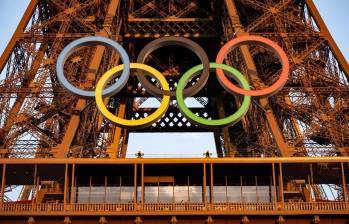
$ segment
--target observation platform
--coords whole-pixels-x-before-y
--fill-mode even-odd
[[[20,217],[37,216],[49,217],[54,216],[123,216],[127,217],[146,216],[246,216],[274,216],[321,215],[329,216],[335,214],[344,216],[349,214],[348,190],[349,174],[349,157],[325,157],[311,158],[304,157],[300,158],[165,158],[103,159],[0,159],[1,189],[0,216],[5,217],[16,216]]]

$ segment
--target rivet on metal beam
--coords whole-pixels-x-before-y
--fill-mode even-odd
[[[66,224],[71,224],[72,223],[69,217],[65,217],[63,223]]]
[[[107,221],[105,217],[103,215],[101,218],[100,216],[99,223],[100,224],[107,224]]]
[[[35,223],[35,219],[33,217],[29,217],[27,223],[30,224],[34,224]]]
[[[138,216],[137,216],[134,222],[136,224],[142,224],[143,223],[142,219]]]
[[[285,224],[286,222],[284,218],[282,217],[284,216],[279,216],[276,222],[278,224]]]
[[[242,221],[241,219],[241,224],[249,224],[250,222],[247,216],[243,216]]]
[[[205,223],[208,224],[213,224],[214,222],[213,218],[210,216],[209,215]]]
[[[172,224],[177,224],[178,222],[177,218],[175,217],[177,216],[172,216],[172,217],[169,223]]]
[[[320,219],[318,215],[315,215],[312,221],[313,224],[320,224]]]

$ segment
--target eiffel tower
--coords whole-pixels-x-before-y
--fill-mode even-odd
[[[0,223],[12,223],[223,223],[348,223],[349,199],[348,189],[349,177],[349,66],[333,39],[312,0],[214,0],[210,1],[180,0],[31,0],[13,36],[0,59]],[[209,130],[190,121],[181,113],[175,100],[171,98],[169,108],[161,118],[150,126],[136,130],[119,127],[104,117],[97,108],[95,100],[74,95],[62,87],[57,78],[56,62],[63,49],[73,41],[83,37],[96,36],[108,38],[117,42],[126,50],[131,62],[135,62],[142,49],[152,41],[164,37],[183,37],[193,41],[204,49],[210,61],[215,61],[218,52],[227,41],[249,35],[255,35],[267,38],[277,43],[287,55],[290,66],[288,81],[278,93],[269,97],[253,97],[247,114],[233,126]],[[160,158],[148,158],[141,152],[131,158],[127,153],[131,134],[166,133],[174,136],[179,133],[198,133],[209,132],[214,138],[217,157],[208,152],[197,158],[173,158],[165,155]],[[80,47],[66,59],[64,70],[70,82],[81,89],[93,90],[101,76],[110,69],[122,63],[118,53],[102,45]],[[279,78],[282,68],[280,61],[264,47],[243,45],[228,54],[225,63],[239,70],[246,77],[253,88],[261,89],[271,85]],[[157,109],[147,103],[161,101],[161,97],[152,95],[141,85],[132,69],[128,82],[121,92],[104,99],[109,111],[122,118],[134,120],[144,118]],[[189,108],[196,114],[206,119],[219,119],[234,113],[241,105],[242,97],[228,93],[220,84],[212,71],[205,87],[190,98],[197,106]],[[164,46],[147,56],[146,64],[158,69],[166,78],[171,90],[175,90],[181,76],[200,61],[190,50],[176,46]]]

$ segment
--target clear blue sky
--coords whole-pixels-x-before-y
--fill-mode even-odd
[[[138,149],[146,153],[144,154],[184,154],[188,156],[201,156],[204,151],[208,150],[213,151],[215,147],[212,134],[208,133],[191,134],[181,133],[182,134],[171,135],[171,137],[165,134],[157,135],[155,136],[151,134],[139,135],[137,137],[131,136],[129,143],[129,147],[128,154],[134,154]],[[321,14],[334,38],[345,57],[349,61],[349,7],[349,0],[314,0]],[[0,17],[0,52],[2,53],[13,33],[29,1],[30,0],[1,0]]]

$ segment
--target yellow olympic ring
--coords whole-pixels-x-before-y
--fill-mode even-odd
[[[124,69],[124,64],[115,67],[109,70],[105,73],[103,75],[98,82],[96,86],[95,93],[96,104],[98,108],[102,114],[105,118],[121,127],[128,128],[132,127],[133,128],[141,128],[146,127],[158,120],[159,120],[166,111],[170,103],[170,96],[164,95],[161,103],[159,107],[155,112],[144,118],[136,120],[129,120],[117,117],[108,110],[104,104],[102,94],[103,89],[107,83],[113,76],[115,74]],[[170,90],[169,85],[167,81],[161,72],[150,66],[144,64],[138,63],[130,63],[130,68],[135,69],[140,69],[145,71],[149,73],[154,78],[158,80],[163,90],[168,91]]]

